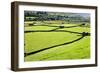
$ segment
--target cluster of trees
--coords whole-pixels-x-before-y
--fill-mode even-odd
[[[49,12],[35,11],[25,11],[24,14],[25,17],[24,18],[25,21],[42,21],[55,20],[61,20],[71,22],[69,21],[74,22],[90,22],[90,20],[89,16],[87,17],[82,17],[82,16],[75,13],[61,13],[53,12]]]

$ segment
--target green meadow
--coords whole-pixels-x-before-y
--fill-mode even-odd
[[[84,24],[86,25],[80,25],[83,23],[63,23],[63,27],[60,27],[60,25],[62,21],[50,21],[40,22],[36,21],[36,22],[31,21],[27,22],[29,21],[25,22],[24,33],[24,45],[25,51],[24,49],[25,55],[25,59],[26,63],[28,61],[42,61],[59,60],[65,60],[82,59],[89,59],[90,57],[90,35],[86,36],[83,36],[82,32],[90,33],[90,30],[89,23]],[[30,24],[32,25],[29,25]]]

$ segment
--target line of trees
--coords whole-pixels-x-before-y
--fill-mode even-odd
[[[71,21],[76,22],[74,21],[79,22],[90,22],[90,21],[89,17],[86,18],[79,15],[67,13],[59,13],[55,12],[57,13],[53,12],[49,12],[35,11],[25,11],[24,14],[24,20],[27,21],[42,21],[55,20],[60,20]]]

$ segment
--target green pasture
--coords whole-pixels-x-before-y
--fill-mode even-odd
[[[33,32],[24,32],[24,40],[25,38],[24,42],[25,46],[24,44],[25,51],[24,51],[26,55],[25,57],[25,61],[41,61],[58,60],[62,60],[79,59],[89,59],[90,57],[90,36],[88,36],[82,37],[82,34],[80,33],[86,32],[90,33],[90,29],[89,24],[87,24],[83,26],[78,26],[82,23],[78,24],[66,24],[68,23],[63,24],[64,27],[75,26],[76,26],[78,27],[63,28],[59,28],[60,24],[60,20],[58,25],[57,20],[56,23],[50,23],[47,21],[46,21],[40,24],[39,23],[41,22],[35,23],[37,25],[29,26],[25,26],[24,31],[35,31]],[[43,50],[41,49],[43,49],[46,48],[57,45],[62,44],[64,43],[69,43],[67,44],[58,46],[51,48]],[[34,22],[25,22],[25,24],[31,24]],[[38,53],[31,53],[39,50],[42,50],[43,51],[36,52]],[[80,40],[74,41],[75,40],[79,38],[81,38]],[[53,31],[49,31],[52,30],[55,29],[57,29]],[[58,26],[56,27],[51,27],[53,26]],[[48,25],[50,26],[45,26]],[[62,31],[64,30],[65,32]],[[73,42],[71,43],[68,42]],[[46,31],[48,32],[45,32]],[[30,53],[32,54],[29,54]],[[30,55],[27,55],[28,54]]]

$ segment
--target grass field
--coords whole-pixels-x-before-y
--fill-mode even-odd
[[[86,59],[90,58],[90,35],[86,36],[82,36],[83,31],[84,32],[86,32],[90,33],[90,27],[87,27],[87,25],[81,26],[79,25],[81,24],[63,24],[64,27],[62,28],[60,28],[58,23],[54,23],[50,24],[48,23],[40,24],[38,23],[37,25],[29,26],[25,26],[24,35],[25,39],[24,41],[25,45],[24,47],[25,49],[25,61],[43,61],[56,60],[60,60],[77,59]]]

